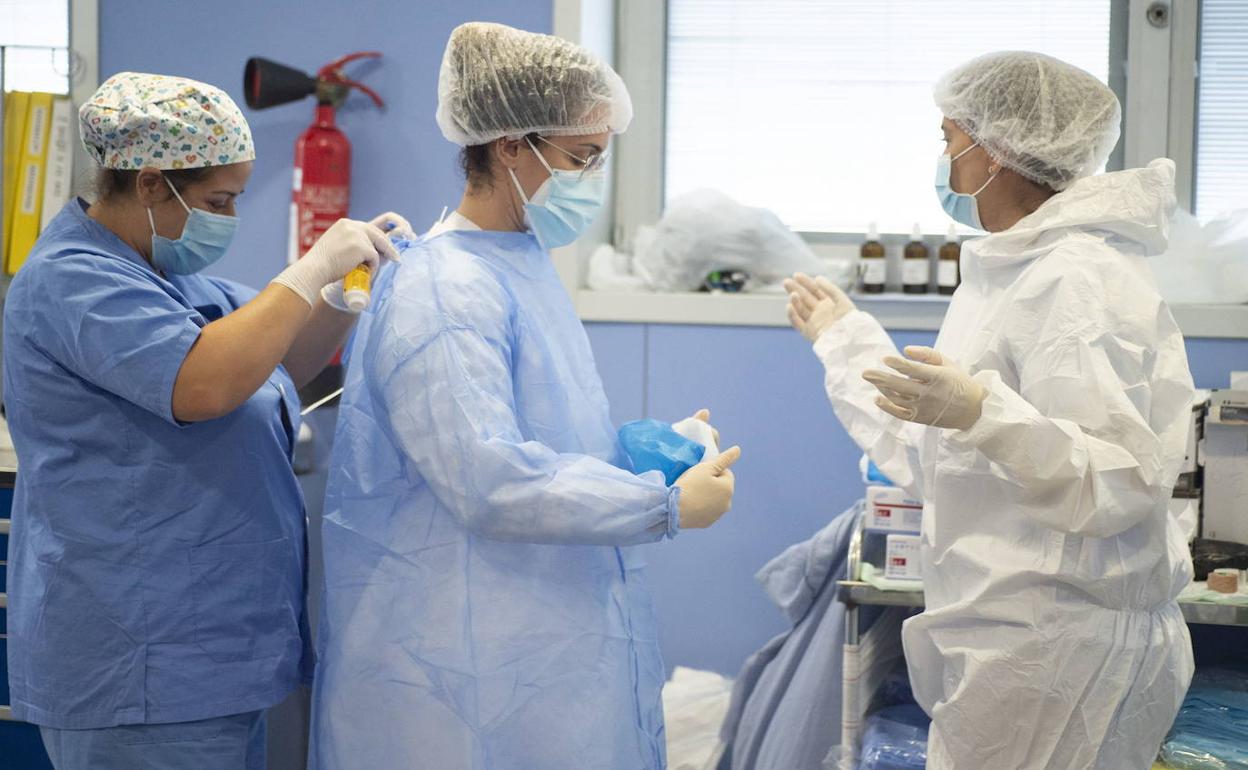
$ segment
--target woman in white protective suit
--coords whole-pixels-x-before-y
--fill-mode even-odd
[[[1161,159],[1142,168],[1093,176],[1118,140],[1121,110],[1113,92],[1089,74],[1047,56],[1009,51],[977,58],[947,74],[934,89],[946,142],[935,183],[944,207],[956,220],[990,233],[964,244],[962,278],[934,348],[910,347],[901,358],[879,323],[828,282],[797,275],[790,283],[790,317],[825,366],[828,397],[849,433],[894,481],[926,499],[921,543],[927,611],[905,623],[903,639],[915,696],[931,717],[928,768],[1035,770],[1149,768],[1183,698],[1193,670],[1190,639],[1175,598],[1191,578],[1189,550],[1166,505],[1182,461],[1193,389],[1180,330],[1158,292],[1144,257],[1164,251],[1173,199],[1173,162]]]

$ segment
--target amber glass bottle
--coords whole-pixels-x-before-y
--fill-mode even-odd
[[[867,294],[878,294],[885,292],[886,269],[885,249],[880,241],[877,225],[873,221],[870,225],[868,235],[860,250],[860,292]]]
[[[917,222],[912,230],[912,240],[905,246],[903,264],[903,291],[907,294],[924,294],[928,293],[931,275],[930,256],[930,249],[923,243],[921,227]]]
[[[941,247],[938,254],[938,292],[943,295],[952,295],[960,283],[960,251],[959,238],[955,226],[950,224],[946,241]]]

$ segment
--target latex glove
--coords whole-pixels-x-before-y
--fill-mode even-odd
[[[390,236],[408,239],[415,239],[416,235],[409,222],[402,216],[394,212],[386,212],[370,220],[369,224],[381,230]]]
[[[416,236],[408,220],[394,212],[387,212],[370,220],[369,224],[381,230],[389,237],[395,237],[415,240]],[[328,284],[321,290],[321,297],[329,305],[340,312],[354,315],[358,312],[350,308],[345,301],[343,280],[341,279],[333,283]],[[376,272],[372,275],[375,279]]]
[[[382,260],[400,261],[397,250],[383,232],[369,223],[341,218],[325,232],[304,256],[272,280],[288,287],[312,306],[325,286],[341,279],[358,266],[366,264],[375,275]]]
[[[345,293],[344,279],[340,279],[332,283],[326,285],[321,291],[321,298],[331,307],[340,312],[357,316],[357,312],[353,310],[346,304]]]
[[[842,290],[825,277],[812,278],[802,273],[798,273],[783,282],[784,288],[789,293],[788,316],[793,327],[812,343],[844,316],[855,310],[856,306]]]
[[[699,463],[688,470],[675,482],[681,488],[679,517],[681,529],[697,529],[709,527],[731,508],[735,487],[735,478],[730,468],[741,456],[740,446],[735,446],[722,453],[713,461]]]
[[[903,420],[944,428],[963,430],[971,428],[982,415],[982,405],[988,391],[954,364],[945,362],[939,353],[929,347],[909,346],[903,351],[910,360],[891,356],[884,358],[884,364],[905,376],[899,376],[880,370],[867,370],[862,376],[881,392],[875,403],[885,412]]]

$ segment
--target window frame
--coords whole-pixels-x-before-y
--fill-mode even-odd
[[[80,105],[89,99],[99,85],[99,19],[98,0],[66,0],[69,26],[68,47],[71,59],[77,62],[77,76],[70,76],[68,95],[74,105]],[[80,142],[74,142],[75,151],[73,165],[73,194],[81,194],[88,183],[80,172],[92,166]],[[0,92],[3,91],[4,81],[3,62],[0,60]],[[4,191],[0,188],[0,206],[4,205]],[[3,151],[3,136],[0,134],[0,155]],[[71,63],[71,72],[75,69]]]
[[[1178,166],[1177,193],[1181,205],[1190,209],[1193,177],[1192,169],[1195,120],[1195,86],[1199,0],[1176,0],[1160,3],[1167,8],[1168,22],[1159,28],[1148,21],[1148,10],[1156,0],[1111,0],[1110,84],[1124,104],[1124,137],[1109,160],[1110,169],[1137,167],[1160,155],[1173,158]],[[616,3],[616,66],[630,90],[636,113],[632,127],[618,139],[610,243],[627,251],[638,226],[655,222],[661,215],[664,197],[665,123],[667,52],[667,3],[663,0]],[[819,252],[841,252],[860,243],[862,233],[800,232]]]

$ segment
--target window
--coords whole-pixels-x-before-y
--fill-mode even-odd
[[[66,0],[0,0],[0,17],[6,20],[0,30],[0,50],[4,54],[0,65],[0,80],[5,91],[20,90],[70,94],[71,79],[70,28],[70,3]]]
[[[1240,0],[1203,0],[1200,21],[1198,100],[1196,126],[1195,213],[1204,220],[1230,210],[1248,208],[1248,4]]]
[[[931,190],[936,158],[941,150],[939,112],[931,100],[933,78],[977,54],[1006,49],[1036,50],[1066,60],[1109,82],[1111,50],[1111,0],[1050,0],[1044,3],[971,0],[938,4],[925,0],[770,0],[670,0],[667,4],[667,53],[664,197],[668,199],[699,187],[717,187],[745,204],[770,207],[794,230],[861,233],[874,221],[886,232],[908,232],[915,221],[928,232],[944,232],[949,223]],[[1248,159],[1248,144],[1240,140],[1241,159]]]

